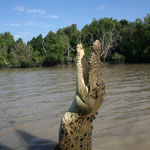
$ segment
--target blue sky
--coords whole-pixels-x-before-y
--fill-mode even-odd
[[[150,0],[73,0],[17,0],[0,0],[0,34],[7,31],[11,32],[14,36],[15,40],[16,40],[20,37],[26,42],[37,36],[42,33],[43,37],[51,30],[55,32],[60,28],[62,28],[72,24],[77,24],[78,29],[84,28],[84,25],[89,24],[93,18],[100,19],[100,18],[109,17],[120,20],[122,19],[126,19],[129,21],[133,21],[137,18],[143,19],[147,13],[150,13]]]

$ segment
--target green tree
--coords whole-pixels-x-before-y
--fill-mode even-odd
[[[49,32],[47,36],[44,38],[44,42],[46,53],[46,54],[43,64],[46,65],[46,66],[59,64],[64,62],[64,54],[65,46],[62,36],[57,36],[57,34],[56,34],[51,31],[52,32]]]
[[[70,44],[73,49],[75,49],[77,44],[78,44],[79,40],[79,37],[80,33],[78,29],[77,30],[77,25],[76,24],[72,24],[72,25],[65,28],[64,29],[64,33],[68,36]]]
[[[44,40],[41,34],[35,38],[33,38],[30,42],[29,40],[28,45],[33,46],[31,47],[35,50],[33,51],[38,51],[39,53],[39,55],[44,56],[45,54],[44,41]]]
[[[16,51],[18,63],[20,67],[31,67],[33,64],[32,58],[33,52],[33,50],[31,46],[30,45],[26,45],[22,40],[23,39],[18,39],[16,42]]]
[[[32,59],[34,63],[34,66],[41,66],[43,62],[44,58],[46,54],[46,52],[44,46],[44,40],[41,34],[35,38],[33,38],[30,42],[29,40],[28,45],[30,45],[33,49],[33,54]]]
[[[60,37],[62,42],[64,42],[65,47],[64,52],[64,61],[65,63],[69,63],[73,62],[75,56],[74,55],[72,52],[73,49],[72,48],[70,44],[69,38],[65,33],[63,29],[59,29],[56,34],[58,34],[56,35]]]
[[[12,53],[14,53],[15,43],[13,36],[10,32],[5,32],[4,34],[0,34],[0,51],[1,55],[0,53],[1,57],[1,66],[9,66],[12,64],[8,61],[12,61]]]
[[[149,53],[150,33],[150,29],[148,26],[148,21],[149,15],[147,15],[148,18],[145,17],[144,19],[144,23],[140,18],[138,18],[133,22],[129,22],[125,24],[122,25],[122,40],[119,45],[117,51],[119,53],[124,55],[126,59],[127,62],[144,62],[149,61]]]
[[[150,62],[150,14],[147,14],[145,18],[144,19],[144,26],[143,41],[144,42],[143,55],[144,59],[148,62]]]
[[[121,24],[116,20],[111,19],[113,18],[104,18],[99,20],[93,19],[93,20],[90,24],[85,26],[81,31],[82,36],[82,40],[87,50],[97,38],[98,39],[101,41],[102,47],[102,54],[101,54],[105,60],[107,56],[111,55],[112,52],[111,51],[114,46],[118,43],[119,39],[119,34],[121,30]],[[86,54],[90,54],[89,52]]]
[[[77,28],[77,25],[75,24],[70,25],[72,26],[67,26],[66,28],[60,29],[57,31],[57,35],[61,35],[63,38],[66,48],[64,52],[65,52],[64,57],[65,57],[65,61],[68,62],[73,62],[75,60],[76,54],[76,46],[80,41],[80,32]]]
[[[125,60],[125,57],[123,55],[119,54],[116,52],[112,55],[112,58],[114,62],[115,63],[119,64],[123,64]]]

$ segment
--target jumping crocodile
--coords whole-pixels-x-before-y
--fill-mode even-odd
[[[101,70],[102,64],[100,60],[100,55],[101,45],[99,40],[96,40],[93,44],[93,50],[90,58],[90,62],[88,64],[84,56],[85,54],[82,44],[78,44],[77,47],[77,60],[76,65],[77,69],[76,74],[76,92],[74,101],[73,101],[71,106],[68,110],[64,115],[61,121],[60,129],[59,134],[59,144],[56,149],[63,150],[92,150],[92,128],[93,130],[92,121],[94,120],[98,110],[101,105],[103,100],[104,90],[104,81],[102,77],[102,72]]]

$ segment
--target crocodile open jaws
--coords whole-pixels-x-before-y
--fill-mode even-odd
[[[93,130],[92,121],[94,120],[98,110],[101,104],[102,104],[104,92],[104,80],[103,82],[101,67],[102,69],[102,64],[100,60],[100,55],[101,45],[98,39],[93,44],[93,50],[91,54],[90,61],[91,62],[87,63],[84,56],[84,50],[82,46],[82,44],[78,44],[77,47],[77,60],[76,64],[77,68],[76,75],[76,93],[75,98],[71,106],[67,112],[64,115],[61,121],[60,129],[59,134],[59,146],[57,146],[57,149],[62,150],[92,150],[92,128]]]

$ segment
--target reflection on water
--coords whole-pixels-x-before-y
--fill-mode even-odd
[[[47,68],[16,69],[1,69],[0,72],[0,149],[16,149],[20,150],[27,149],[33,150],[38,149],[48,149],[48,147],[54,147],[58,138],[58,133],[60,121],[63,114],[68,108],[70,106],[75,94],[75,67],[71,66]],[[149,150],[150,146],[149,142],[150,136],[150,65],[141,65],[105,65],[103,68],[103,74],[105,81],[106,89],[106,93],[104,97],[104,102],[94,123],[93,138],[93,150],[97,150],[101,149],[106,150],[135,150]]]

